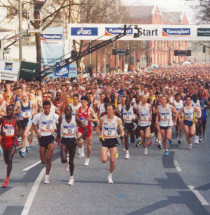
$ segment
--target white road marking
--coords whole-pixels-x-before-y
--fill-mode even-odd
[[[28,215],[29,212],[35,196],[39,187],[41,181],[45,173],[45,168],[43,168],[40,173],[33,185],[33,186],[28,196],[26,203],[25,202],[24,208],[21,214],[22,215]]]
[[[188,185],[188,188],[194,193],[201,203],[202,205],[206,206],[210,205],[209,204],[205,199],[199,192],[200,191],[195,190],[195,187],[191,185]]]
[[[24,169],[23,170],[23,171],[27,171],[41,163],[41,159],[40,161],[38,161],[35,163]]]
[[[182,172],[182,170],[180,166],[179,165],[177,160],[174,160],[174,164],[176,168],[176,169],[178,172]]]

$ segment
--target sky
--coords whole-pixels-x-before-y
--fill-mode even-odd
[[[186,14],[190,22],[193,22],[193,15],[192,17],[193,12],[189,4],[186,0],[122,0],[123,3],[127,5],[157,5],[160,9],[170,11],[182,11],[186,12]]]

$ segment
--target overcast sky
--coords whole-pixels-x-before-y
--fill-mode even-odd
[[[190,8],[189,3],[186,2],[186,0],[122,0],[123,3],[127,5],[156,5],[161,9],[169,11],[182,11],[186,12],[186,14],[188,18],[190,21],[191,23],[193,20],[192,13],[192,9]]]

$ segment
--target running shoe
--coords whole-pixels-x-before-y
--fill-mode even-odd
[[[123,148],[123,152],[126,152],[126,150],[127,149]]]
[[[155,139],[155,145],[158,145],[158,139]]]
[[[148,151],[146,147],[144,150],[144,155],[147,156],[148,155]]]
[[[111,176],[109,173],[108,178],[108,184],[113,184],[112,174]]]
[[[151,146],[152,145],[152,141],[150,140],[148,144],[148,146]]]
[[[85,160],[84,166],[89,166],[89,160],[91,159],[87,158]]]
[[[69,171],[69,163],[67,162],[65,166],[65,170],[68,171]]]
[[[173,142],[171,138],[169,141],[169,144],[172,144]]]
[[[73,186],[74,184],[74,177],[72,176],[71,175],[68,183],[69,186]]]
[[[160,141],[158,144],[158,148],[161,149],[162,149],[162,145]]]
[[[17,140],[19,142],[23,141],[22,140],[21,137],[18,137]]]
[[[142,145],[142,140],[137,140],[136,145],[136,147],[140,147],[141,143]]]
[[[199,138],[199,143],[200,143],[204,142],[202,141],[202,137]]]
[[[3,188],[7,188],[9,184],[9,178],[7,177],[4,182],[3,184]]]
[[[181,144],[181,140],[178,140],[178,144]]]
[[[44,185],[45,184],[49,184],[50,183],[49,179],[49,175],[45,175]]]
[[[23,158],[25,158],[25,151],[19,151],[19,155]]]
[[[26,146],[26,151],[27,153],[31,150],[31,146],[29,145],[30,146]]]
[[[117,160],[118,156],[118,152],[116,152],[115,157]]]
[[[187,149],[192,150],[192,144],[189,144],[189,148]]]
[[[2,153],[3,155],[1,148],[0,150],[0,157],[2,157]]]
[[[169,151],[167,150],[165,150],[163,155],[165,156],[169,156]]]
[[[130,155],[128,150],[127,152],[126,150],[125,159],[130,159]]]

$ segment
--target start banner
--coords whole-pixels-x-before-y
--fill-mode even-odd
[[[185,41],[210,41],[210,25],[161,25],[159,24],[155,25],[149,24],[145,25],[141,24],[136,25],[130,24],[126,24],[127,29],[126,32],[126,36],[122,37],[120,40],[150,40]],[[68,24],[68,39],[85,40],[106,40],[111,38],[124,32],[124,24],[92,24],[86,23],[88,24]]]

